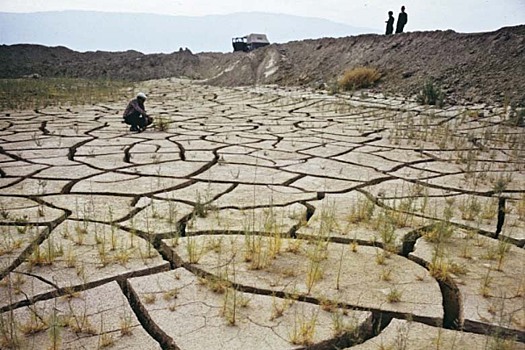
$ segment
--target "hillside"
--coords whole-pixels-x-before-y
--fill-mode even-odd
[[[525,25],[503,28],[495,32],[466,34],[449,31],[415,32],[388,37],[374,34],[346,37],[337,39],[333,38],[289,42],[285,44],[274,44],[250,53],[206,53],[194,54],[187,50],[166,54],[156,54],[146,55],[135,51],[117,52],[93,52],[79,53],[60,46],[54,48],[31,45],[0,46],[0,78],[21,77],[27,75],[118,78],[140,80],[168,77],[186,77],[203,80],[210,84],[226,86],[261,84],[300,85],[318,88],[325,87],[335,80],[346,69],[364,65],[377,67],[383,75],[378,88],[389,94],[413,95],[418,92],[425,80],[432,77],[445,90],[448,102],[457,103],[472,102],[501,103],[508,98],[514,103],[525,105]]]

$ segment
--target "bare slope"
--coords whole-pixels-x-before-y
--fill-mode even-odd
[[[321,87],[335,80],[345,69],[365,65],[376,67],[384,74],[379,87],[387,92],[409,95],[417,93],[426,79],[432,78],[442,85],[450,102],[503,102],[506,98],[521,105],[525,104],[525,24],[487,33],[462,34],[451,31],[417,32],[386,37],[381,35],[362,35],[337,39],[331,38],[291,42],[286,44],[275,44],[248,54],[240,53],[203,53],[196,55],[187,50],[168,54],[145,55],[134,51],[112,53],[106,52],[96,52],[78,53],[62,47],[52,48],[30,45],[0,46],[0,78],[17,77],[35,73],[46,76],[104,77],[140,80],[176,76],[207,80],[208,83],[228,86],[258,84],[302,85]]]

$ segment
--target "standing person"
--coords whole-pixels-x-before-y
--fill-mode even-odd
[[[130,131],[136,131],[140,132],[144,130],[149,125],[153,122],[153,118],[148,115],[145,110],[144,103],[147,97],[143,92],[139,92],[136,97],[136,98],[130,101],[124,112],[123,117],[126,124],[131,125]]]
[[[394,12],[390,11],[388,13],[389,18],[388,19],[385,23],[387,23],[386,27],[386,31],[385,35],[389,35],[393,34],[393,30],[394,20],[393,13]]]
[[[400,12],[398,18],[397,22],[396,29],[395,33],[402,33],[405,25],[406,25],[408,21],[408,17],[406,11],[405,13],[405,8],[403,5],[401,8],[401,14]]]

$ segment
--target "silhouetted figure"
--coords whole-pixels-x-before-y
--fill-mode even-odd
[[[405,13],[405,8],[403,5],[401,8],[401,12],[398,17],[395,34],[396,33],[402,33],[405,25],[406,25],[408,21],[408,17],[406,11]]]
[[[394,20],[393,13],[394,12],[390,11],[388,13],[389,18],[388,19],[385,23],[387,23],[386,28],[386,35],[390,35],[393,34],[393,30]]]

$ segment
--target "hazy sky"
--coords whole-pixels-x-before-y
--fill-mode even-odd
[[[452,29],[459,32],[467,32],[490,31],[505,26],[525,24],[525,0],[367,0],[259,0],[255,1],[243,0],[0,0],[0,12],[27,12],[69,10],[91,10],[113,12],[136,12],[194,16],[257,11],[292,14],[300,16],[319,17],[354,26],[383,29],[387,11],[392,10],[396,19],[401,5],[405,5],[410,20],[405,31],[444,29]]]

